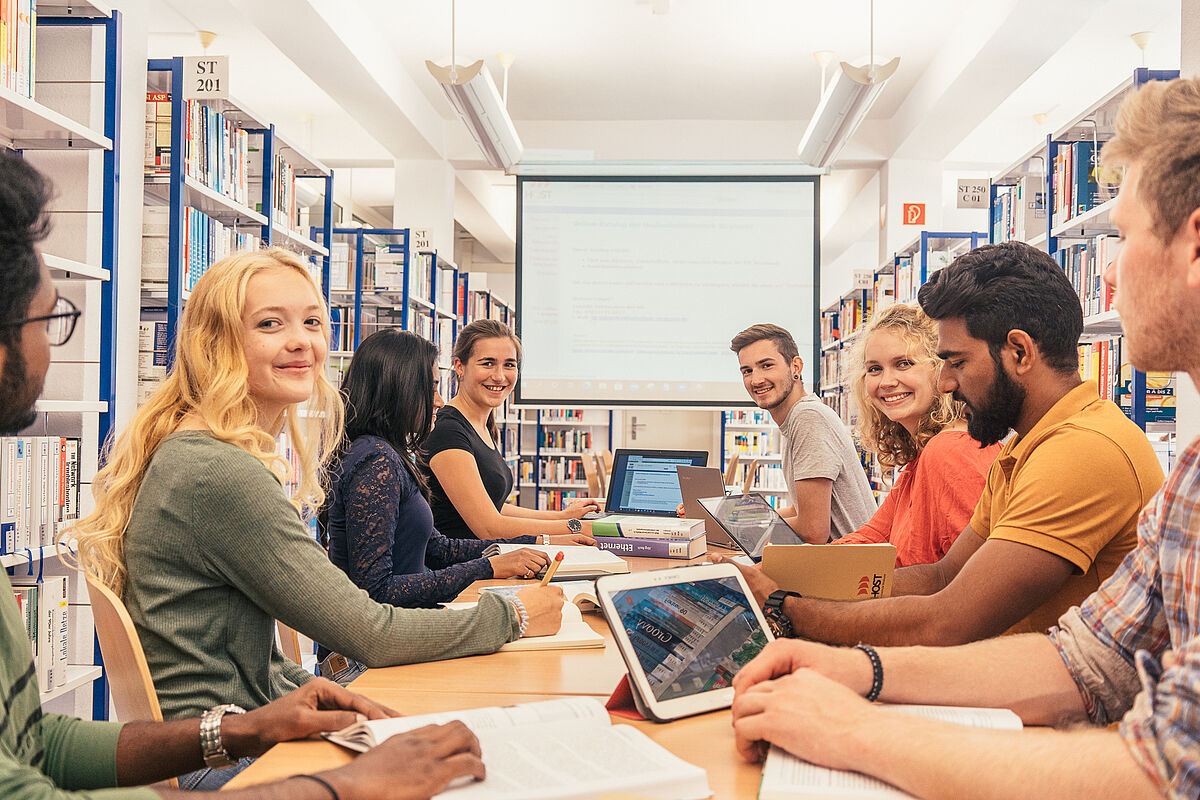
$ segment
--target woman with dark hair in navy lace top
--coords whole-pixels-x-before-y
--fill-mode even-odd
[[[483,557],[489,541],[446,538],[434,528],[426,480],[413,464],[416,452],[431,430],[433,414],[442,404],[438,389],[435,345],[412,332],[384,329],[368,337],[359,346],[343,379],[342,392],[346,402],[346,422],[341,454],[332,467],[327,526],[329,558],[377,602],[409,607],[427,607],[451,600],[475,580],[534,576],[549,560],[542,552],[526,548],[504,555]],[[554,536],[549,544],[591,543],[583,536]],[[534,544],[542,538],[530,535],[503,541]]]

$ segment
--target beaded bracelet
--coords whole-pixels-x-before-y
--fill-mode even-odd
[[[341,800],[337,792],[331,784],[324,779],[312,774],[299,774],[292,777],[297,778],[302,778],[311,780],[323,786],[329,792],[332,797],[332,800]]]
[[[529,618],[528,613],[521,599],[515,596],[510,597],[510,598],[519,616],[519,636],[524,636],[529,623]]]
[[[875,648],[869,645],[859,643],[854,647],[866,654],[871,663],[873,674],[873,678],[872,687],[865,697],[868,702],[873,702],[878,699],[881,693],[883,684],[883,670],[881,660]]]

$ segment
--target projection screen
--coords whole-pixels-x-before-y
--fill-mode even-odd
[[[729,341],[740,330],[759,322],[777,323],[792,332],[804,362],[804,380],[809,388],[819,362],[819,186],[817,177],[517,177],[516,313],[524,354],[516,399],[521,404],[730,406],[749,403]]]

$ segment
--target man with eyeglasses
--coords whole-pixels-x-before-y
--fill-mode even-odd
[[[344,727],[364,717],[378,718],[397,714],[322,678],[314,679],[276,702],[245,713],[226,713],[214,727],[199,720],[118,723],[85,721],[60,715],[43,714],[27,635],[6,574],[0,569],[0,746],[0,795],[7,800],[99,797],[90,790],[108,789],[102,796],[111,800],[181,795],[177,792],[147,788],[114,789],[159,781],[206,766],[225,766],[243,756],[258,756],[279,741],[307,738],[319,732]],[[71,336],[80,313],[68,300],[59,297],[36,247],[49,228],[44,211],[50,192],[47,183],[33,168],[11,153],[0,152],[0,434],[15,432],[31,424],[50,361],[50,346],[64,344]],[[424,800],[442,791],[451,781],[467,776],[484,778],[477,739],[460,723],[426,727],[391,739],[343,767],[222,795],[249,800],[285,797],[297,800],[345,800],[382,797]]]

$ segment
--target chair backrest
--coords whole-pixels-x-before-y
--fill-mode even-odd
[[[582,461],[588,489],[588,493],[590,497],[601,497],[602,493],[599,470],[596,452],[588,450],[582,456]]]
[[[730,457],[724,476],[724,481],[727,487],[735,485],[738,463],[739,465],[740,455],[738,452],[733,452]]]
[[[749,493],[755,482],[758,471],[761,465],[758,459],[753,459],[747,466],[744,482],[742,488],[742,494]]]
[[[607,497],[609,477],[611,473],[612,465],[612,454],[610,450],[606,450],[596,452],[594,456],[594,461],[597,471],[599,479],[599,490],[598,497]]]
[[[276,625],[281,650],[285,656],[297,664],[303,666],[302,655],[300,646],[298,633],[293,629],[286,625],[282,622],[277,620]]]
[[[104,666],[117,716],[122,721],[163,721],[162,713],[142,646],[131,619],[123,603],[112,591],[89,578],[86,582],[97,636],[104,661]]]
[[[612,451],[606,448],[600,452],[600,457],[603,469],[603,474],[606,476],[611,473],[613,464],[613,455]]]

